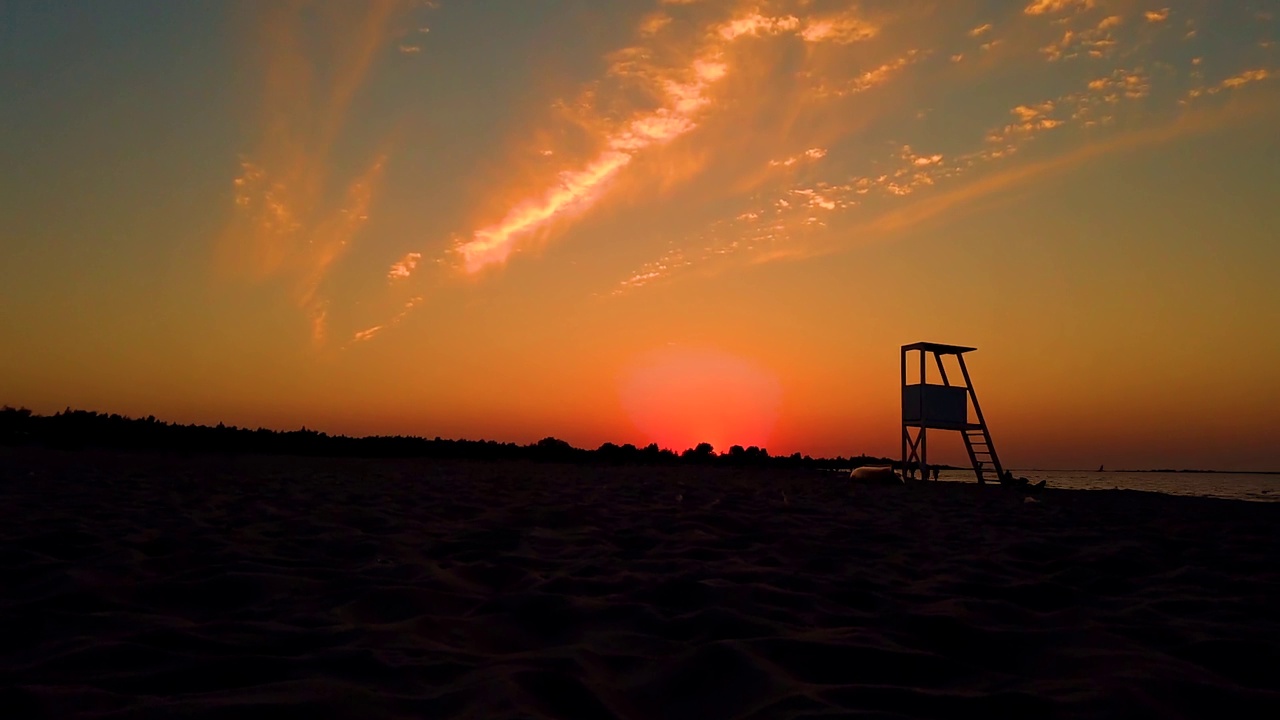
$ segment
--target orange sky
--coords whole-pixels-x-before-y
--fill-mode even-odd
[[[0,402],[50,412],[68,406],[199,422],[529,441],[553,434],[574,443],[759,444],[776,453],[896,455],[898,448],[898,346],[921,339],[977,346],[970,367],[1004,462],[1015,467],[1198,467],[1280,470],[1280,380],[1267,372],[1280,358],[1278,264],[1280,161],[1280,3],[1110,0],[836,2],[820,0],[485,3],[386,1],[138,5],[125,11],[61,2],[10,11],[2,149],[5,228],[0,229]],[[958,442],[941,459],[961,461]]]

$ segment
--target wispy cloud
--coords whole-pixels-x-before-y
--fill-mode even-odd
[[[918,50],[913,49],[898,57],[863,71],[856,75],[853,79],[836,84],[831,87],[821,86],[818,92],[821,95],[839,97],[854,95],[862,93],[885,84],[906,67],[921,59],[922,55]]]
[[[873,38],[878,30],[873,24],[851,12],[803,20],[792,14],[769,15],[751,11],[707,26],[687,63],[663,66],[641,61],[650,54],[642,49],[622,54],[613,67],[614,74],[643,77],[655,89],[656,109],[640,110],[599,138],[600,150],[585,163],[560,171],[552,184],[516,202],[499,221],[476,230],[457,250],[468,273],[506,261],[523,243],[534,241],[555,222],[572,217],[594,205],[607,191],[609,186],[636,156],[652,148],[663,146],[695,130],[715,102],[715,89],[732,70],[726,56],[730,45],[746,38],[791,35],[808,42],[850,43]],[[874,74],[857,80],[846,92],[865,88],[881,80]],[[652,33],[652,20],[645,20],[639,33],[642,37]],[[896,68],[885,68],[874,72],[884,74]]]
[[[235,178],[233,215],[218,244],[226,269],[258,281],[276,277],[289,283],[294,298],[311,322],[314,341],[325,341],[329,306],[321,287],[329,268],[347,249],[364,225],[387,158],[378,153],[360,174],[343,177],[334,172],[330,153],[341,133],[351,101],[389,37],[389,21],[402,6],[394,0],[377,0],[366,3],[328,7],[308,17],[293,5],[274,4],[261,6],[260,39],[265,55],[261,135],[241,163],[241,173]],[[323,59],[330,71],[320,75],[313,68],[321,60],[307,51],[309,32],[321,35],[331,52]],[[336,188],[342,189],[336,206],[329,200]]]
[[[614,293],[631,292],[683,274],[812,253],[897,229],[950,210],[969,199],[1003,190],[1090,156],[1078,148],[1126,148],[1108,141],[1139,126],[1170,123],[1197,98],[1230,91],[1275,77],[1264,52],[1243,63],[1178,61],[1170,45],[1198,58],[1210,51],[1170,30],[1210,22],[1179,6],[1147,9],[1121,0],[1020,0],[988,24],[942,3],[927,11],[913,4],[819,3],[799,0],[678,2],[669,0],[636,17],[630,42],[601,57],[602,73],[555,103],[555,112],[514,127],[527,138],[514,164],[535,168],[488,185],[466,225],[449,229],[431,245],[397,249],[386,275],[391,294],[420,292],[427,262],[469,278],[564,236],[589,244],[613,213],[651,215],[661,242],[608,280]],[[262,236],[308,238],[317,216],[293,198],[295,181],[277,182],[277,170],[254,158],[241,178]],[[413,306],[388,308],[386,318],[348,336],[353,343],[384,336]],[[328,307],[315,290],[309,302],[323,323]],[[326,237],[355,236],[353,226],[333,224]],[[366,214],[369,203],[351,202],[352,216]],[[1026,82],[1008,80],[1012,62]],[[633,236],[609,230],[610,243]],[[966,82],[985,90],[965,95]],[[372,187],[376,171],[361,186]]]
[[[826,156],[827,152],[825,148],[811,148],[797,155],[793,155],[781,160],[770,160],[769,165],[775,167],[790,167],[800,163],[818,160]]]
[[[807,22],[801,34],[802,38],[810,42],[833,42],[845,44],[873,39],[879,34],[880,28],[853,10],[845,13],[814,19]]]
[[[1271,70],[1263,68],[1249,70],[1237,75],[1228,78],[1222,81],[1221,87],[1228,88],[1233,88],[1242,86],[1251,82],[1255,82],[1265,80],[1275,76]]]
[[[666,143],[689,132],[697,126],[697,120],[710,101],[709,88],[726,74],[727,66],[716,60],[714,52],[707,52],[682,72],[663,78],[664,91],[661,106],[655,110],[639,113],[605,138],[603,149],[584,166],[561,171],[551,187],[516,203],[498,223],[476,230],[471,239],[457,247],[466,269],[473,272],[506,260],[519,244],[558,219],[586,209],[603,193],[609,182],[641,152],[650,147]]]
[[[1096,26],[1078,31],[1067,29],[1059,39],[1042,48],[1041,52],[1051,61],[1079,57],[1083,55],[1092,58],[1104,58],[1118,45],[1111,31],[1124,23],[1120,16],[1114,15],[1103,18]]]
[[[904,144],[889,157],[863,156],[859,162],[877,170],[840,176],[837,169],[851,165],[851,158],[838,148],[829,148],[821,165],[806,166],[798,153],[768,160],[769,167],[787,169],[787,174],[775,176],[786,184],[761,195],[724,219],[669,249],[659,261],[645,264],[622,279],[614,292],[627,292],[703,266],[731,267],[730,258],[739,257],[751,263],[813,255],[840,247],[840,238],[865,238],[870,233],[889,233],[953,209],[963,203],[1105,153],[1173,139],[1218,122],[1211,113],[1182,121],[1168,101],[1170,93],[1155,95],[1157,80],[1143,65],[1100,69],[1061,95],[1024,101],[1006,109],[1009,120],[985,131],[978,146],[954,152],[922,151]],[[1060,46],[1078,49],[1116,48],[1118,55],[1131,56],[1144,41],[1136,29],[1122,37],[1109,34],[1127,26],[1119,14],[1090,18],[1084,30],[1074,33]],[[1252,68],[1191,91],[1190,97],[1226,92],[1278,76],[1269,68]],[[862,72],[852,87],[869,87],[906,63],[901,59]],[[1041,3],[1029,15],[1094,9],[1089,3]],[[1155,126],[1151,132],[1129,130],[1108,140],[1123,117],[1140,117]],[[1019,163],[1028,146],[1047,133],[1058,139]],[[1155,63],[1169,89],[1178,81],[1168,64]],[[1202,73],[1198,56],[1184,78],[1190,80]],[[1112,53],[1092,53],[1095,61]],[[1152,106],[1153,101],[1163,98],[1166,105]],[[1073,152],[1071,147],[1088,147],[1087,151]],[[1130,108],[1144,108],[1136,116]]]
[[[374,325],[354,333],[347,344],[343,345],[343,349],[349,348],[352,344],[365,342],[400,324],[409,314],[412,310],[423,302],[424,297],[418,296],[409,299],[403,303],[398,311],[385,323]]]
[[[1029,15],[1035,15],[1054,14],[1069,11],[1080,11],[1092,9],[1095,5],[1095,0],[1035,0],[1024,8],[1024,12]]]
[[[1235,75],[1228,77],[1213,85],[1192,88],[1187,95],[1188,99],[1193,99],[1208,95],[1215,95],[1226,90],[1236,89],[1249,84],[1275,78],[1280,77],[1280,71],[1273,70],[1266,68],[1256,68],[1241,72]]]
[[[409,252],[403,258],[392,265],[388,272],[388,276],[392,281],[410,277],[421,258],[422,254],[418,252]]]
[[[1258,106],[1240,106],[1231,113],[1198,113],[1182,116],[1166,123],[1143,129],[1126,132],[1104,140],[1083,144],[1066,153],[1023,165],[1010,167],[981,177],[970,183],[958,185],[915,205],[896,209],[875,218],[860,228],[866,232],[896,232],[914,226],[965,206],[980,198],[998,193],[1014,187],[1024,187],[1034,179],[1065,171],[1106,155],[1159,145],[1182,137],[1212,131],[1253,116],[1261,110]]]

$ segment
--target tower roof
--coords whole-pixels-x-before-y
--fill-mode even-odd
[[[902,351],[922,350],[926,352],[931,352],[943,354],[961,354],[976,350],[976,348],[963,346],[926,342],[919,342],[902,346]]]

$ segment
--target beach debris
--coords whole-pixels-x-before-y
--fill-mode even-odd
[[[1046,487],[1047,481],[1043,479],[1037,483],[1032,484],[1027,477],[1014,477],[1011,471],[1005,471],[1003,475],[1000,479],[1000,485],[1020,489],[1029,492],[1038,492]]]
[[[1028,496],[1024,498],[1024,504],[1035,503],[1039,503],[1040,501],[1033,497]]]

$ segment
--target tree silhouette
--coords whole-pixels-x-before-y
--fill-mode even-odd
[[[402,436],[377,436],[354,438],[341,435],[334,436],[304,427],[291,431],[240,428],[219,423],[214,427],[163,422],[150,415],[142,419],[67,408],[51,416],[41,416],[28,409],[0,407],[0,445],[68,449],[91,448],[136,451],[365,457],[391,457],[607,464],[612,465],[707,465],[842,469],[866,465],[890,464],[888,459],[867,457],[824,459],[799,455],[772,458],[765,448],[734,446],[719,456],[708,442],[679,453],[652,443],[641,449],[632,444],[603,443],[595,450],[580,449],[563,440],[548,436],[527,446],[486,440],[455,440]]]

